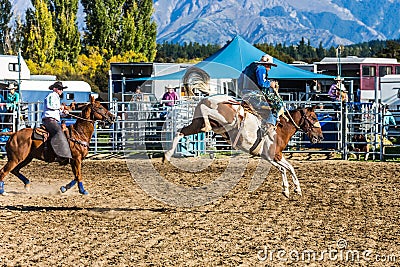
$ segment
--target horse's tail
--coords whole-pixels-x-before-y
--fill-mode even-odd
[[[10,136],[14,134],[16,132],[0,132],[0,136]]]

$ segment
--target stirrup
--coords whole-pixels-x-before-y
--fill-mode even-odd
[[[276,132],[276,127],[277,129],[276,125],[270,124],[266,124],[268,125],[263,125],[260,127],[262,134],[262,136],[263,138],[267,136],[272,140],[274,139],[274,135],[273,137],[274,132]]]

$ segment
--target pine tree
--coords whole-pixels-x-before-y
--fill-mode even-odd
[[[13,14],[11,11],[11,4],[9,0],[0,0],[0,40],[2,44],[0,47],[0,54],[7,54],[12,51],[11,50],[11,46],[10,29],[8,25],[10,21]]]
[[[12,35],[12,39],[11,44],[13,53],[17,53],[22,47],[24,38],[24,26],[22,22],[20,17],[18,16],[15,21],[15,27],[13,30]]]
[[[57,41],[55,45],[55,58],[58,59],[75,64],[80,53],[81,48],[80,35],[78,30],[77,19],[78,4],[78,0],[53,0],[50,4],[50,9],[53,14],[53,26],[55,30],[57,37]]]
[[[23,45],[23,55],[26,59],[30,59],[41,66],[44,66],[44,64],[53,62],[55,53],[55,49],[54,47],[56,38],[56,34],[53,26],[51,13],[49,12],[47,4],[44,0],[34,0],[32,3],[35,9],[28,9],[26,13],[26,20]]]

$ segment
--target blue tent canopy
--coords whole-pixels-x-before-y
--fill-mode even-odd
[[[250,64],[255,61],[258,61],[265,53],[252,45],[239,36],[236,36],[229,44],[222,48],[214,54],[203,61],[198,63],[194,66],[206,71],[212,79],[238,79],[242,71]],[[328,76],[307,71],[287,64],[274,58],[274,62],[277,66],[272,68],[268,73],[269,78],[280,80],[306,80],[329,79],[334,79],[334,76]],[[149,80],[181,80],[187,70],[183,70],[181,71],[165,75],[147,78]],[[146,78],[141,78],[141,80],[145,80]]]

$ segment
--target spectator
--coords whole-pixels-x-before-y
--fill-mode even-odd
[[[9,92],[7,95],[6,106],[8,113],[12,113],[12,114],[8,116],[7,122],[10,123],[14,122],[13,121],[13,114],[16,110],[17,112],[18,105],[20,98],[19,93],[16,92],[16,88],[14,84],[12,82],[8,87]]]
[[[132,101],[142,101],[143,99],[143,97],[140,86],[137,86],[135,90],[135,92],[132,97],[131,100]]]
[[[5,119],[7,111],[6,105],[6,101],[3,96],[4,95],[0,94],[0,129],[6,128],[4,126],[5,121],[6,123]]]
[[[333,102],[333,107],[336,111],[340,109],[340,101],[343,102],[347,102],[348,100],[347,90],[346,89],[343,83],[340,82],[342,81],[338,81],[337,83],[331,85],[331,86],[328,92],[328,96],[330,97]]]
[[[383,125],[383,134],[384,138],[388,138],[388,134],[389,128],[390,126],[394,126],[394,128],[397,128],[396,121],[393,115],[389,110],[389,106],[388,105],[384,105],[383,114],[384,114]]]
[[[169,84],[165,87],[166,91],[163,96],[162,99],[164,101],[164,105],[168,107],[172,107],[176,102],[179,98],[177,94],[174,89],[174,87],[170,84]]]

